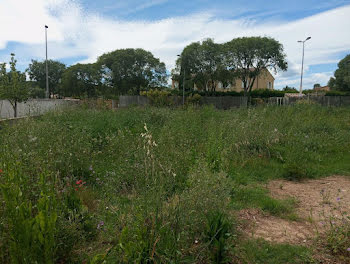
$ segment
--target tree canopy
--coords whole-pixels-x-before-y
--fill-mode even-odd
[[[66,67],[66,65],[58,61],[52,60],[48,60],[49,88],[49,92],[50,94],[54,94],[58,93],[59,89],[59,85],[61,81],[62,75]],[[38,86],[42,89],[46,90],[46,66],[45,61],[42,61],[32,60],[27,70],[29,77],[31,81],[36,81]]]
[[[333,77],[329,80],[328,84],[332,90],[342,91],[346,92],[350,91],[350,54],[349,54],[338,63],[338,68],[335,72],[334,75],[334,79]]]
[[[261,73],[263,69],[269,69],[276,72],[279,70],[286,71],[288,66],[285,53],[284,52],[283,45],[273,38],[263,37],[244,37],[234,39],[224,44],[224,53],[225,63],[228,68],[234,70],[238,78],[242,80],[243,84],[244,94],[248,95],[251,91],[257,76]]]
[[[10,65],[10,70],[11,71],[7,72],[6,67],[6,63],[0,64],[0,98],[7,99],[13,107],[14,113],[14,117],[17,117],[17,104],[27,100],[29,96],[29,90],[26,81],[26,77],[24,73],[17,71],[16,66],[17,61],[15,58],[15,54],[11,54],[11,59],[9,63]]]
[[[287,93],[298,93],[298,91],[295,87],[291,87],[287,86],[285,87],[281,90]]]
[[[245,37],[243,38],[237,38],[223,44],[217,44],[211,39],[207,39],[202,42],[195,42],[185,47],[181,55],[176,62],[176,68],[173,72],[173,79],[180,81],[182,80],[181,76],[184,74],[195,83],[198,88],[202,90],[208,90],[215,91],[216,83],[220,82],[225,86],[234,81],[235,77],[241,79],[244,85],[244,95],[250,94],[256,78],[263,70],[268,69],[276,72],[279,70],[287,70],[287,63],[282,44],[274,39],[266,37]]]
[[[70,96],[77,97],[82,96],[91,97],[95,97],[103,93],[102,88],[102,71],[100,67],[96,64],[77,64],[67,68],[64,72],[62,76],[62,80],[60,88],[60,93],[65,96]]]
[[[103,79],[104,84],[111,86],[116,94],[124,94],[133,92],[138,94],[142,88],[146,90],[151,88],[164,87],[167,83],[167,76],[165,64],[158,59],[154,57],[152,53],[141,49],[122,49],[104,54],[98,58],[97,64],[101,67],[102,71]]]
[[[200,42],[195,42],[185,47],[181,55],[176,62],[176,69],[173,73],[173,78],[182,83],[184,73],[187,80],[191,80],[200,90],[206,90],[215,91],[216,84],[217,80],[226,83],[230,78],[231,80],[235,77],[226,68],[224,64],[224,59],[222,49],[222,45],[214,43],[214,41],[210,38]]]

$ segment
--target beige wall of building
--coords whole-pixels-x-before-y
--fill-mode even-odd
[[[268,89],[273,90],[274,88],[274,82],[275,80],[271,73],[267,69],[263,69],[261,73],[256,79],[253,86],[252,90],[261,89]],[[239,92],[243,91],[243,85],[242,80],[237,78],[234,82],[228,85],[227,87],[223,87],[223,84],[220,82],[216,82],[216,91],[223,92],[234,91]],[[172,81],[172,89],[178,89],[179,85],[177,81],[173,80]],[[194,90],[198,90],[195,84],[194,86]]]

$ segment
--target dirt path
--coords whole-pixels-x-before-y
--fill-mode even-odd
[[[344,217],[344,213],[350,212],[350,177],[334,176],[326,178],[306,181],[300,183],[281,180],[271,181],[268,186],[271,196],[278,199],[293,198],[297,200],[297,206],[296,211],[300,219],[297,221],[292,221],[272,216],[255,209],[243,210],[240,213],[240,218],[246,221],[247,225],[243,227],[243,231],[249,235],[256,238],[263,238],[268,241],[279,243],[302,244],[309,244],[316,237],[318,233],[322,233],[328,228],[330,224],[338,224]]]

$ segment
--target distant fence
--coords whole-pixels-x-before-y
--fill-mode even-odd
[[[350,106],[350,96],[325,96],[307,95],[309,96],[297,97],[274,97],[268,98],[268,102],[269,104],[282,105],[288,105],[296,103],[296,102],[301,100],[313,102],[319,104],[323,106]]]
[[[220,97],[208,97],[202,96],[200,102],[201,105],[213,105],[219,109],[227,109],[235,107],[240,107],[247,104],[247,98],[245,97],[224,96]],[[145,96],[119,96],[119,107],[126,107],[130,106],[135,105],[145,106],[150,104],[149,99]],[[177,106],[182,105],[182,96],[171,96],[170,98],[173,104],[173,105]]]
[[[31,99],[25,102],[18,103],[17,108],[17,117],[33,116],[40,115],[51,110],[60,109],[69,106],[76,105],[79,100],[75,100],[53,99]],[[14,117],[14,111],[12,105],[6,100],[0,100],[0,119],[8,119]]]
[[[324,106],[350,106],[350,96],[318,96],[308,95],[310,96],[298,97],[278,97],[262,98],[261,101],[262,103],[272,105],[290,105],[295,103],[300,100],[314,102]],[[200,105],[212,105],[219,109],[228,109],[236,107],[247,106],[247,97],[232,96],[212,97],[202,96],[200,100]],[[149,99],[145,96],[119,96],[119,107],[126,107],[134,105],[145,106],[150,104]],[[182,105],[182,97],[178,96],[170,96],[171,100],[175,106]]]

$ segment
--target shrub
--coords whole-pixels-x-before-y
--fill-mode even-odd
[[[327,91],[325,94],[325,96],[350,96],[350,92],[334,91]]]
[[[348,220],[342,225],[332,225],[330,231],[327,233],[326,238],[326,244],[327,248],[331,251],[332,254],[343,258],[344,259],[350,260],[350,223],[348,222],[350,219],[346,219]]]
[[[186,103],[190,105],[199,105],[201,101],[201,95],[199,94],[193,94],[189,95],[186,99]]]
[[[6,239],[8,244],[8,257],[10,262],[15,263],[54,263],[56,242],[54,238],[56,233],[56,224],[57,216],[55,195],[51,186],[47,184],[45,176],[41,175],[39,184],[40,188],[40,195],[34,206],[21,190],[27,186],[23,186],[23,176],[20,171],[13,170],[9,169],[1,176],[5,177],[5,183],[1,184],[2,197],[5,203],[4,215],[7,228],[4,230]]]
[[[166,91],[159,90],[155,90],[151,89],[152,90],[140,92],[142,93],[139,94],[147,97],[149,100],[151,105],[154,106],[160,107],[163,106],[168,106],[172,105],[172,102],[170,97],[170,92]]]
[[[225,215],[221,212],[214,212],[216,211],[208,213],[210,214],[207,217],[207,222],[205,235],[207,236],[205,238],[209,246],[211,253],[212,262],[220,264],[225,262],[227,258],[227,252],[228,248],[227,241],[230,236],[231,228],[230,224]]]

